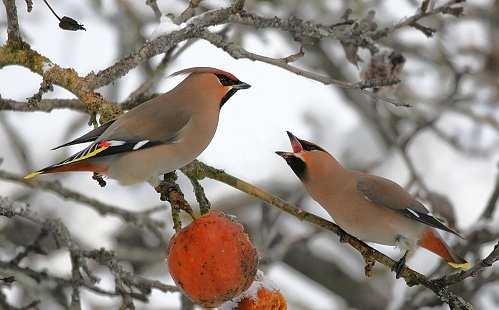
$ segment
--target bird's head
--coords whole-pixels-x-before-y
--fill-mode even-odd
[[[194,68],[189,68],[178,71],[169,76],[174,76],[188,74],[189,76],[185,81],[187,82],[203,88],[202,90],[206,95],[213,94],[218,97],[220,101],[219,104],[221,108],[238,90],[250,88],[250,85],[241,81],[231,73],[219,69],[208,67],[192,67]]]
[[[320,174],[320,171],[324,169],[324,164],[328,163],[333,157],[323,148],[313,143],[296,137],[291,132],[287,131],[288,136],[292,147],[292,152],[287,152],[277,151],[276,154],[283,158],[298,177],[303,181],[307,179],[311,176]]]

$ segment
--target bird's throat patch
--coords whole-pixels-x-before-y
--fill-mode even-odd
[[[222,107],[237,91],[237,89],[233,88],[231,88],[221,100],[220,104],[220,108],[222,108]]]
[[[286,160],[288,164],[296,175],[301,179],[299,180],[304,180],[306,175],[306,164],[301,158],[293,156],[291,157],[286,158]]]

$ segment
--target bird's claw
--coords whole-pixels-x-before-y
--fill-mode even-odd
[[[340,230],[338,234],[339,235],[339,239],[340,243],[346,243],[347,241],[347,235],[345,231],[341,230]]]
[[[402,271],[405,266],[406,261],[407,251],[402,258],[392,267],[392,271],[394,271],[396,276],[396,279],[399,279],[401,275]]]
[[[100,174],[96,172],[94,172],[92,178],[93,179],[97,181],[100,187],[105,187],[107,183],[106,182],[103,178],[104,177]]]

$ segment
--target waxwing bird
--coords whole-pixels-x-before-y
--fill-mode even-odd
[[[434,217],[426,208],[399,185],[387,179],[357,171],[345,169],[331,154],[321,147],[313,143],[295,137],[292,133],[288,132],[293,152],[275,152],[284,159],[302,182],[308,192],[322,207],[326,209],[335,222],[348,233],[364,241],[397,246],[406,251],[394,269],[398,278],[404,264],[408,251],[414,249],[418,245],[438,255],[448,262],[453,268],[469,269],[469,263],[452,253],[440,236],[436,229],[442,230],[460,236],[457,232],[448,227]]]
[[[91,142],[88,147],[63,161],[27,175],[24,179],[29,179],[41,174],[76,171],[91,171],[115,179],[125,185],[146,181],[157,187],[159,183],[159,176],[184,166],[196,158],[210,144],[217,127],[221,108],[238,90],[250,88],[249,84],[242,82],[230,73],[215,68],[203,67],[196,67],[175,72],[172,76],[184,74],[188,75],[182,82],[170,91],[154,98],[132,109],[126,113],[78,138],[56,148],[82,143]]]

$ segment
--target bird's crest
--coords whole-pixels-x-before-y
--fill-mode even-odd
[[[232,74],[223,70],[215,68],[209,67],[193,67],[191,68],[187,68],[173,73],[168,76],[172,77],[185,74],[194,73],[207,73],[220,74],[225,76],[231,80],[235,81],[239,80]]]

